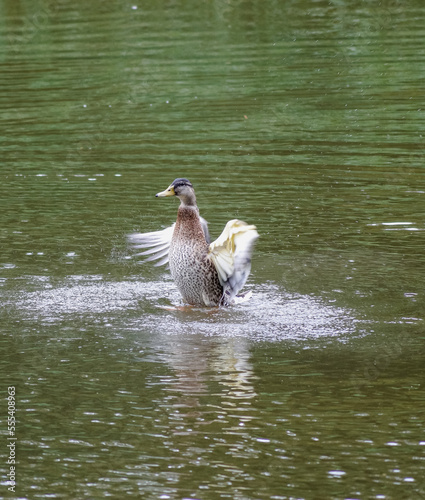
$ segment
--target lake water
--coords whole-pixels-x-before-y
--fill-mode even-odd
[[[1,498],[43,498],[255,499],[425,499],[424,287],[425,271],[425,49],[425,11],[420,1],[240,1],[236,0],[147,2],[4,1],[0,5],[0,225],[1,381]],[[250,302],[226,309],[178,309],[182,302],[167,270],[134,259],[125,239],[129,233],[159,230],[175,221],[178,202],[154,197],[177,177],[188,177],[195,186],[201,214],[209,221],[211,234],[217,238],[228,219],[239,218],[257,226],[260,234],[247,287],[254,293]],[[9,491],[7,398],[9,386],[16,387],[16,489]]]

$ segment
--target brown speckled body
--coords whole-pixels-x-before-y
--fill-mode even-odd
[[[169,253],[169,263],[171,274],[184,300],[189,304],[207,306],[219,306],[223,293],[223,289],[220,283],[216,269],[208,256],[208,246],[200,223],[198,210],[196,206],[185,206],[181,205],[178,210],[177,220],[174,230]]]

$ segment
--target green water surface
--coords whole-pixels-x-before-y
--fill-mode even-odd
[[[4,1],[0,2],[0,400],[0,497],[26,499],[92,499],[103,498],[280,500],[425,499],[424,299],[425,249],[425,11],[421,1],[272,0],[158,1]],[[182,301],[167,271],[135,260],[126,242],[128,233],[160,230],[174,222],[178,203],[172,199],[154,199],[175,177],[188,177],[195,187],[201,214],[209,221],[211,235],[217,238],[227,221],[236,217],[256,225],[260,234],[247,287],[254,295],[248,303],[226,309],[180,310]],[[16,488],[9,491],[7,403],[8,386],[16,389]]]

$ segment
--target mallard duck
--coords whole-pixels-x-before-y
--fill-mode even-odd
[[[239,301],[243,298],[248,298],[248,294],[238,295],[239,290],[244,286],[250,272],[252,250],[258,235],[256,227],[236,219],[229,221],[218,239],[211,243],[207,223],[200,215],[193,186],[189,180],[184,178],[176,178],[165,191],[156,194],[156,197],[178,197],[181,201],[177,214],[177,220],[172,226],[160,231],[129,235],[130,240],[135,248],[150,248],[137,255],[149,256],[146,260],[159,260],[156,265],[169,264],[171,274],[185,302],[192,305],[203,306],[226,306]]]

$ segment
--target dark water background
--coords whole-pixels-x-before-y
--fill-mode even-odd
[[[304,499],[425,499],[425,397],[424,393],[425,149],[425,12],[421,1],[180,1],[155,2],[5,1],[0,2],[0,284],[1,446],[2,498],[15,498],[7,489],[7,387],[16,387],[17,427],[17,498]],[[195,186],[201,213],[210,223],[211,235],[218,236],[228,219],[237,218],[256,224],[260,235],[247,288],[253,290],[253,300],[238,307],[216,310],[169,311],[161,307],[182,304],[167,270],[137,263],[126,245],[126,235],[134,231],[154,231],[175,221],[177,202],[153,198],[176,177],[188,177]]]

